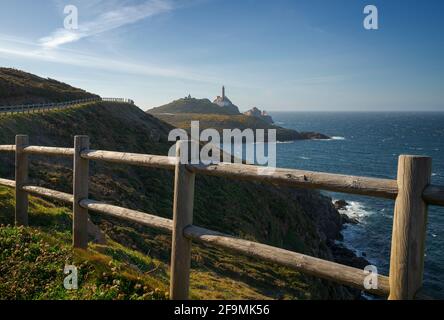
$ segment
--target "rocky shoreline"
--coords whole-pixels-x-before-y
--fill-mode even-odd
[[[358,268],[362,269],[371,263],[364,258],[356,256],[354,252],[336,241],[330,245],[337,262],[349,265]],[[349,204],[343,199],[332,202],[335,209],[341,217],[341,231],[349,225],[354,225],[359,224],[359,221],[346,215],[345,213],[341,213],[341,211],[346,209]],[[342,241],[343,239],[342,233],[340,231],[340,235],[337,240]]]
[[[346,215],[345,213],[341,213],[341,211],[346,209],[349,204],[344,200],[338,200],[336,201],[332,201],[334,208],[340,216],[341,220],[341,229],[339,232],[339,237],[329,242],[329,247],[331,251],[334,258],[335,262],[349,266],[364,270],[363,269],[367,266],[372,264],[365,258],[365,253],[362,253],[364,257],[356,255],[354,251],[346,247],[342,242],[343,238],[342,231],[345,228],[349,225],[354,225],[359,224],[359,221]],[[353,289],[356,294],[358,299],[362,299],[361,291]]]
[[[357,220],[353,219],[342,213],[340,211],[348,205],[347,201],[341,200],[335,202],[329,197],[318,192],[297,189],[298,200],[307,212],[310,212],[312,218],[315,222],[321,239],[323,239],[329,249],[331,257],[323,257],[341,264],[357,268],[362,270],[371,263],[364,258],[356,255],[354,251],[348,248],[342,243],[343,239],[342,231],[349,225],[359,223]],[[356,299],[362,299],[361,291],[356,289],[347,288],[346,290]]]

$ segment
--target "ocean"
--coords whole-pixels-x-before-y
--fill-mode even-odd
[[[298,141],[277,144],[277,167],[301,169],[343,174],[396,179],[398,157],[402,154],[425,155],[433,157],[433,172],[432,183],[444,186],[444,113],[372,113],[276,112],[271,114],[278,125],[300,131],[316,131],[334,137],[330,140]],[[345,245],[375,265],[380,273],[388,276],[394,201],[366,197],[332,193],[327,194],[334,199],[343,199],[350,203],[344,213],[359,220],[359,225],[347,225],[343,232]],[[427,232],[424,283],[424,292],[431,297],[444,299],[444,208],[431,206],[429,210],[429,221]]]

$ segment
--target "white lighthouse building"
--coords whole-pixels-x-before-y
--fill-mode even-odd
[[[229,107],[233,105],[231,101],[229,99],[225,94],[225,86],[223,86],[222,89],[222,96],[217,96],[216,100],[213,102],[221,107]]]

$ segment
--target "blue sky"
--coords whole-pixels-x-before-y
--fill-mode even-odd
[[[42,76],[54,78],[104,96],[133,98],[140,107],[147,109],[190,94],[195,97],[214,99],[219,93],[223,83],[231,100],[245,110],[254,106],[271,111],[328,111],[444,110],[444,1],[436,0],[176,0],[3,0],[0,4],[0,65],[22,69]],[[73,34],[63,29],[64,7],[70,3],[79,8],[79,30]],[[364,7],[369,4],[376,5],[379,11],[379,30],[369,31],[363,28]]]

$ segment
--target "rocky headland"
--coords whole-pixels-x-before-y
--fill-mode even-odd
[[[201,130],[212,128],[221,132],[225,129],[238,129],[242,130],[249,129],[257,130],[262,129],[266,130],[275,129],[276,131],[277,140],[282,142],[286,141],[305,140],[331,139],[325,134],[314,132],[301,132],[291,129],[285,128],[275,125],[273,119],[267,113],[256,108],[251,109],[244,114],[240,113],[239,109],[225,94],[225,88],[222,88],[222,96],[218,96],[212,103],[209,99],[197,99],[190,96],[174,101],[165,105],[148,110],[147,113],[151,114],[160,119],[176,127],[188,130],[190,129],[191,121],[199,121]]]

